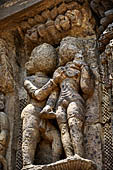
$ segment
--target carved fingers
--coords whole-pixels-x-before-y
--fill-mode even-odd
[[[48,105],[46,105],[40,113],[40,115],[39,113],[40,118],[45,119],[55,119],[56,117],[56,115],[53,111],[52,107]]]

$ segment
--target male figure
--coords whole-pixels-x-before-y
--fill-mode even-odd
[[[30,103],[23,110],[21,116],[23,120],[23,137],[22,146],[23,162],[23,166],[29,165],[33,165],[34,164],[34,160],[36,148],[40,141],[42,136],[46,141],[47,139],[51,144],[53,159],[52,161],[54,162],[60,159],[60,156],[62,152],[62,147],[60,139],[60,135],[58,131],[49,121],[45,120],[39,118],[39,114],[40,112],[43,108],[45,106],[46,100],[40,101],[38,102],[37,100],[33,99],[32,93],[38,88],[40,88],[49,81],[49,79],[48,75],[49,75],[53,72],[56,67],[57,61],[57,56],[55,50],[51,45],[45,43],[37,47],[32,51],[31,56],[29,60],[26,64],[25,66],[27,70],[27,72],[30,76],[26,78],[31,82],[36,85],[36,88],[32,90],[29,86],[29,88],[28,94],[32,97]],[[58,91],[55,89],[48,99],[49,104],[50,104],[52,108],[56,102]]]
[[[8,166],[7,167],[7,162],[5,158],[6,154],[7,146],[8,148],[9,138],[9,124],[8,115],[7,117],[6,113],[3,112],[4,108],[4,94],[2,93],[0,93],[0,166],[1,170],[2,170],[3,167],[3,170],[7,170]]]
[[[61,133],[61,137],[65,153],[67,157],[73,155],[73,151],[74,149],[74,154],[78,154],[79,156],[83,157],[83,133],[82,133],[85,114],[85,103],[84,98],[85,100],[88,98],[92,96],[94,88],[94,80],[91,74],[91,72],[88,66],[84,61],[84,58],[82,54],[81,50],[79,50],[77,46],[72,44],[69,45],[69,44],[65,42],[63,46],[60,47],[60,51],[59,60],[60,65],[64,65],[56,69],[56,70],[53,75],[53,78],[42,87],[43,88],[37,89],[31,85],[26,80],[24,84],[27,89],[31,88],[36,90],[32,93],[34,97],[35,98],[39,101],[43,101],[55,88],[59,86],[60,88],[60,94],[57,105],[56,113],[56,117]],[[73,62],[68,62],[71,61]]]

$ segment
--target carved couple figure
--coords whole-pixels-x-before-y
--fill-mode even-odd
[[[90,69],[88,65],[84,62],[84,57],[81,50],[79,49],[78,48],[76,44],[70,44],[65,42],[63,45],[60,45],[59,50],[59,65],[60,65],[55,71],[52,78],[40,88],[38,88],[32,84],[29,80],[25,80],[24,85],[28,92],[38,103],[42,103],[42,102],[53,98],[55,100],[50,100],[51,102],[44,103],[43,107],[38,112],[41,118],[51,119],[52,118],[56,118],[60,131],[61,135],[61,139],[65,153],[66,157],[72,156],[77,154],[78,155],[82,157],[84,152],[83,145],[83,125],[85,117],[85,100],[90,97],[92,96],[94,88],[94,80]],[[24,143],[25,138],[23,134],[23,150],[24,152],[25,141]],[[28,152],[26,156],[30,156],[30,151],[29,153]],[[30,150],[30,146],[27,146],[27,149]],[[28,116],[24,116],[24,120]],[[34,124],[32,126],[33,130],[37,128],[33,128]],[[25,111],[23,110],[22,116],[23,115]],[[59,90],[59,97],[58,94],[58,88]],[[32,165],[33,163],[33,159],[31,163]],[[49,96],[53,95],[52,98]],[[27,136],[27,130],[25,133],[26,133]],[[36,138],[35,136],[35,140],[36,142]],[[30,121],[29,124],[31,124]]]

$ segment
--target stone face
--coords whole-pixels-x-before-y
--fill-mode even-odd
[[[32,52],[30,59],[30,61],[26,63],[26,66],[25,66],[27,70],[29,73],[30,74],[36,73],[37,71],[40,72],[47,72],[45,73],[50,74],[52,71],[53,70],[55,69],[57,63],[56,52],[52,46],[48,44],[45,43],[45,44],[39,46],[35,48]]]

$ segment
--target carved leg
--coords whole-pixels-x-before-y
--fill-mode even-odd
[[[62,152],[62,146],[59,133],[58,134],[57,130],[53,130],[52,133],[53,133],[53,137],[52,148],[53,162],[55,162],[59,160],[60,160]]]
[[[67,157],[72,156],[73,156],[73,151],[71,143],[71,140],[69,132],[69,128],[68,127],[66,114],[65,109],[63,107],[59,106],[56,112],[56,116],[57,120],[61,133],[61,138],[64,150]]]
[[[28,104],[30,105],[26,106],[22,112],[23,124],[23,137],[22,146],[23,162],[23,166],[33,164],[34,160],[35,153],[37,144],[40,140],[40,136],[39,129],[38,125],[39,123],[38,115],[39,109],[32,105],[33,104]]]
[[[62,152],[62,146],[61,139],[59,131],[54,127],[56,126],[53,126],[50,122],[46,120],[47,124],[47,126],[45,134],[46,138],[51,142],[52,142],[52,148],[53,162],[55,162],[59,160],[60,160]]]
[[[82,113],[83,115],[83,111],[82,107],[83,108],[82,104],[77,102],[78,103],[73,102],[71,103],[70,103],[67,110],[68,122],[70,130],[70,133],[72,141],[74,152],[74,153],[79,155],[79,156],[83,157],[84,150],[83,147],[83,132],[82,134],[83,128],[83,120]]]

